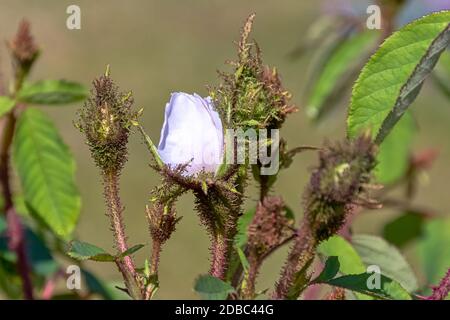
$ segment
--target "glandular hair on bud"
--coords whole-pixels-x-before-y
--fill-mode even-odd
[[[93,81],[93,87],[90,98],[85,102],[83,107],[79,111],[79,119],[76,125],[85,135],[93,158],[97,166],[105,172],[117,172],[121,170],[127,159],[128,152],[127,146],[131,123],[135,115],[131,108],[133,104],[133,98],[131,92],[126,93],[120,92],[117,86],[107,72],[106,74]]]
[[[332,144],[326,144],[319,154],[319,165],[313,169],[309,184],[305,191],[304,197],[306,217],[313,231],[313,235],[317,241],[325,240],[338,231],[344,223],[347,216],[355,205],[364,205],[370,202],[366,187],[370,182],[372,170],[376,167],[376,156],[377,148],[368,135],[363,135],[354,140],[346,140],[340,143]]]
[[[147,206],[146,211],[147,215],[147,219],[149,223],[149,228],[153,241],[157,242],[161,245],[165,243],[169,239],[176,228],[176,225],[179,221],[181,219],[176,217],[175,210],[172,206],[164,206],[161,202],[155,201],[152,206]]]
[[[280,77],[276,69],[263,65],[260,50],[256,42],[249,42],[248,38],[251,31],[254,18],[254,13],[247,18],[242,30],[240,40],[238,44],[238,60],[230,63],[234,68],[234,71],[230,73],[220,73],[222,80],[222,85],[212,89],[210,93],[224,122],[225,127],[230,128],[241,127],[245,129],[250,128],[280,128],[289,113],[295,112],[298,109],[290,102],[291,94],[283,88]]]
[[[287,209],[281,197],[271,196],[266,196],[263,201],[259,203],[256,209],[255,215],[248,229],[248,243],[249,251],[258,257],[263,257],[274,249],[283,244],[286,240],[292,236],[292,224],[293,220],[288,218],[286,214]]]

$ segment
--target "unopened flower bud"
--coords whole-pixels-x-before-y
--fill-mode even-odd
[[[91,96],[85,103],[83,107],[79,112],[79,120],[77,124],[79,128],[85,135],[93,157],[98,167],[105,171],[119,171],[123,166],[127,159],[127,146],[131,122],[134,117],[134,114],[131,109],[133,102],[132,92],[126,93],[119,92],[117,87],[107,72],[93,82],[93,87]]]

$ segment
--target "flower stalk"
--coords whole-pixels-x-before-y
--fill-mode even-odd
[[[119,91],[117,86],[111,78],[108,66],[104,75],[94,80],[92,94],[79,112],[79,119],[76,126],[84,133],[93,158],[100,170],[103,181],[104,195],[106,206],[106,214],[109,218],[115,245],[118,255],[128,250],[127,238],[123,218],[123,207],[121,203],[119,192],[119,178],[128,154],[127,145],[131,126],[136,114],[131,110],[133,99],[131,92],[125,93]],[[126,256],[121,260],[115,261],[122,274],[129,294],[133,299],[144,299],[144,294],[142,288],[140,275],[136,272],[136,268],[132,257]]]
[[[17,103],[5,117],[0,150],[0,181],[4,203],[3,211],[6,215],[7,224],[8,244],[11,251],[15,252],[17,259],[17,266],[18,272],[22,281],[22,289],[24,298],[30,300],[34,299],[31,277],[31,272],[26,252],[25,235],[24,228],[14,206],[10,178],[10,150],[14,135],[17,118],[16,113],[22,106]],[[11,56],[14,74],[14,85],[10,96],[15,97],[22,87],[24,81],[28,75],[30,70],[38,55],[39,51],[30,32],[30,24],[24,19],[20,24],[17,34],[12,40],[7,43]]]
[[[309,184],[304,192],[305,214],[302,221],[278,282],[272,295],[272,299],[296,299],[306,287],[309,278],[308,269],[315,256],[315,252],[319,243],[327,239],[338,232],[345,223],[346,218],[351,214],[356,206],[374,207],[378,205],[375,201],[369,198],[370,182],[372,170],[375,168],[377,147],[373,144],[369,135],[363,135],[354,140],[348,140],[334,145],[327,143],[319,153],[319,164],[312,172]]]
[[[449,268],[445,275],[437,286],[435,286],[431,289],[433,290],[432,294],[428,297],[426,297],[426,300],[445,300],[450,293],[450,270]]]

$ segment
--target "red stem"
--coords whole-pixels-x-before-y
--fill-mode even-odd
[[[6,215],[7,223],[8,245],[10,250],[15,252],[17,259],[17,269],[22,281],[22,287],[24,298],[29,300],[33,300],[33,289],[30,274],[30,270],[26,252],[24,228],[14,208],[11,189],[9,171],[10,148],[12,141],[15,127],[16,119],[12,110],[7,116],[5,120],[2,139],[2,144],[0,154],[0,182],[2,189],[2,193],[4,200],[4,211]]]
[[[210,273],[211,275],[220,279],[225,280],[228,264],[231,246],[230,248],[230,241],[223,235],[218,234],[213,244],[212,251],[213,256],[211,262]]]

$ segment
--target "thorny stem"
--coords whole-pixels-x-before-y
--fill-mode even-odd
[[[314,258],[315,253],[315,249],[318,243],[311,233],[311,228],[306,218],[303,218],[301,226],[297,232],[297,236],[294,241],[294,245],[290,251],[287,260],[273,294],[272,295],[272,299],[277,300],[282,300],[286,299],[293,283],[297,272],[305,268],[310,261]]]
[[[111,228],[114,234],[114,240],[116,249],[121,253],[125,252],[128,248],[122,214],[123,210],[119,196],[118,177],[116,172],[111,171],[103,173],[104,185],[104,192],[107,210],[107,216],[110,218]],[[128,290],[130,294],[134,299],[138,299],[140,296],[140,290],[137,288],[135,264],[130,256],[126,256],[122,261],[117,261],[117,265],[124,278]]]

